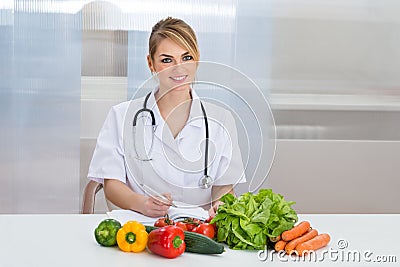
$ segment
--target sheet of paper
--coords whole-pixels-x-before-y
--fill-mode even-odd
[[[137,212],[129,210],[112,210],[111,212],[107,212],[108,217],[118,220],[122,224],[123,224],[130,220],[134,220],[146,225],[153,225],[158,218],[149,217]],[[208,218],[208,212],[200,207],[190,208],[178,208],[170,207],[169,212],[168,211],[169,217],[173,220],[179,220],[185,217],[191,217],[199,219],[204,220]]]

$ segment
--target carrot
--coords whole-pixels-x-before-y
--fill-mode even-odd
[[[281,234],[282,240],[286,241],[290,241],[298,237],[299,237],[305,233],[310,229],[310,223],[307,221],[303,221],[291,229],[286,231],[285,231]]]
[[[298,255],[302,256],[303,255],[309,251],[311,251],[316,250],[325,246],[330,242],[330,238],[329,234],[321,234],[311,239],[296,246],[295,250],[297,251]]]
[[[278,251],[284,250],[287,243],[286,241],[280,240],[276,242],[274,247],[275,251],[280,252]]]
[[[288,242],[286,246],[285,245],[285,250],[287,254],[290,254],[295,250],[296,246],[313,238],[317,236],[318,235],[318,231],[316,229],[312,229],[303,235]]]
[[[276,242],[280,241],[281,239],[281,235],[279,235],[275,237],[271,237],[269,238],[271,242],[275,243]]]

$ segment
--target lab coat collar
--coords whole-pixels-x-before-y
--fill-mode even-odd
[[[198,127],[200,127],[200,128],[204,125],[203,114],[201,107],[201,101],[195,90],[191,89],[192,101],[192,103],[188,120],[187,125]],[[159,90],[158,87],[154,89],[153,89],[147,103],[147,108],[152,110],[155,116],[156,120],[156,125],[161,126],[165,123],[164,119],[162,118],[155,100],[155,93]]]

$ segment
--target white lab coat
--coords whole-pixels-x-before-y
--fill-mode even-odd
[[[125,183],[136,192],[144,194],[140,184],[144,184],[161,193],[171,193],[173,200],[204,207],[210,204],[211,198],[211,188],[203,189],[198,186],[199,180],[204,174],[204,168],[205,126],[199,98],[193,89],[192,92],[192,104],[188,121],[178,136],[174,139],[167,125],[161,116],[154,98],[155,89],[148,100],[147,107],[154,112],[157,127],[154,133],[153,151],[150,153],[151,161],[142,161],[137,159],[133,146],[133,135],[132,126],[133,118],[137,111],[143,107],[145,97],[121,103],[111,108],[98,137],[97,143],[88,172],[88,178],[100,182],[106,179],[116,179]],[[209,130],[209,140],[208,175],[214,179],[214,185],[226,185],[246,182],[241,155],[238,143],[237,132],[233,116],[229,111],[214,104],[202,101],[208,118]],[[136,145],[139,156],[147,156],[151,145],[152,127],[149,113],[141,113],[139,117],[136,132]]]

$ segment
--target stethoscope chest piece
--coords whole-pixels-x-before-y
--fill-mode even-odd
[[[211,187],[213,183],[213,179],[209,176],[207,175],[205,175],[199,179],[199,184],[198,184],[200,188],[205,189],[207,189]]]

